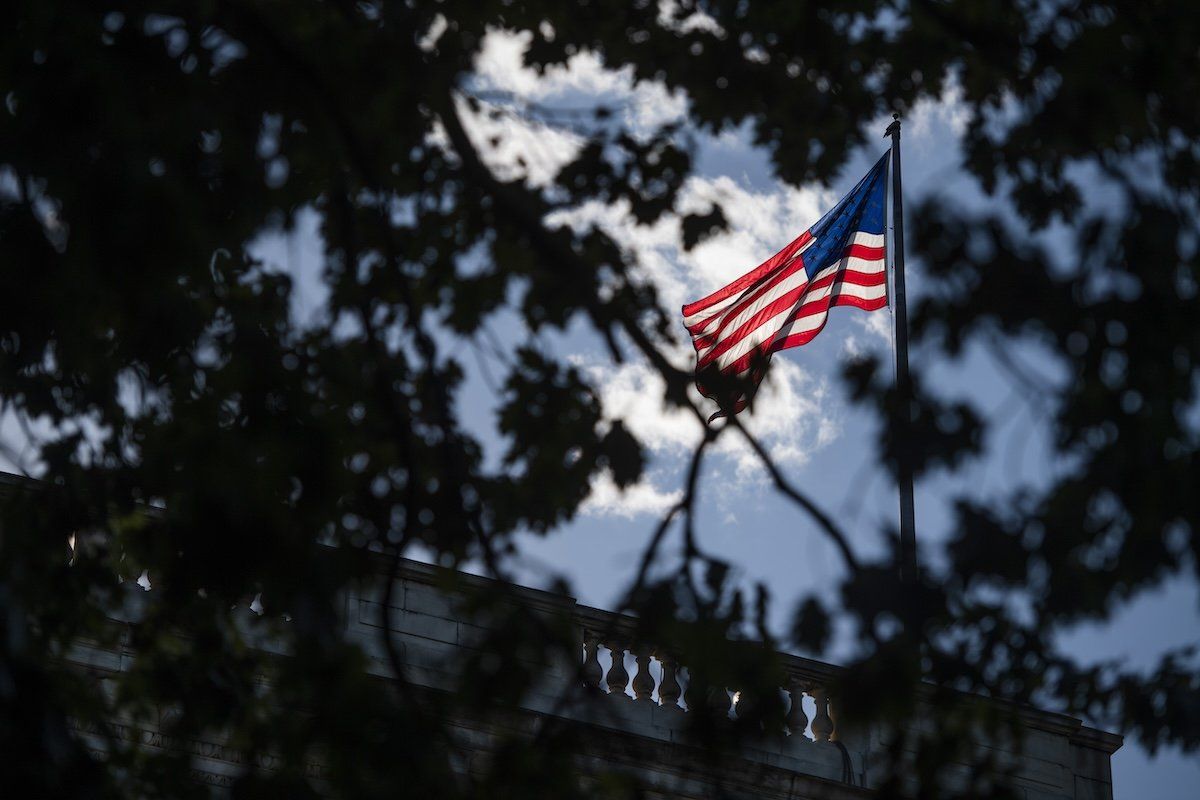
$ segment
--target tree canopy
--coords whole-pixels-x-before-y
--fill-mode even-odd
[[[938,199],[909,198],[908,236],[931,289],[911,310],[913,340],[952,359],[975,345],[995,353],[1024,396],[1041,409],[1064,467],[1051,479],[991,502],[963,496],[945,553],[925,558],[918,583],[899,586],[895,559],[871,560],[851,551],[837,522],[772,462],[769,451],[737,419],[708,429],[686,473],[682,499],[652,534],[624,605],[652,633],[704,644],[697,672],[746,686],[761,678],[775,646],[822,651],[834,622],[849,623],[858,643],[846,715],[903,717],[916,680],[1112,720],[1147,745],[1200,746],[1200,670],[1191,652],[1170,653],[1152,673],[1078,663],[1054,643],[1062,625],[1106,617],[1123,601],[1198,568],[1198,197],[1200,193],[1200,18],[1187,3],[930,0],[598,2],[583,0],[145,3],[17,2],[0,37],[0,383],[7,447],[22,437],[36,450],[38,488],[5,493],[0,544],[0,749],[47,796],[187,796],[182,760],[114,746],[106,765],[69,738],[65,723],[171,707],[176,731],[225,730],[247,750],[279,752],[288,768],[270,777],[248,775],[239,792],[295,791],[306,753],[329,753],[332,783],[342,796],[382,796],[403,785],[418,796],[536,796],[566,777],[569,741],[468,784],[453,772],[441,718],[466,695],[430,703],[367,681],[357,647],[335,636],[337,592],[371,574],[372,554],[423,553],[506,577],[523,531],[551,535],[576,513],[600,471],[629,487],[648,462],[637,436],[605,415],[593,375],[539,344],[539,335],[579,325],[603,342],[613,362],[642,359],[663,378],[666,401],[708,416],[667,347],[684,333],[629,251],[597,225],[567,225],[557,215],[588,203],[619,204],[642,226],[676,214],[688,248],[727,225],[723,210],[680,207],[701,138],[748,129],[778,178],[795,185],[829,182],[888,116],[955,88],[967,115],[964,167],[994,200],[994,212],[973,212]],[[765,623],[765,593],[748,598],[691,536],[701,460],[718,437],[744,437],[812,536],[832,537],[846,554],[838,594],[801,600],[791,641],[776,641]],[[561,110],[493,92],[478,79],[478,54],[492,31],[524,36],[524,63],[544,73],[583,53],[686,98],[686,115],[645,129],[604,104]],[[933,390],[916,369],[912,436],[897,440],[882,423],[878,458],[894,465],[902,447],[922,475],[983,457],[991,445],[984,413]],[[103,637],[143,569],[156,587],[137,629],[139,659],[111,696],[99,696],[55,658],[71,640]],[[255,258],[251,244],[262,232],[290,228],[305,209],[320,215],[322,313],[297,320],[293,279]],[[521,158],[501,164],[505,135],[485,133],[488,119],[571,133],[582,142],[569,162],[540,179]],[[501,359],[492,453],[460,419],[467,348],[492,347]],[[890,420],[898,401],[877,362],[847,365],[844,396]],[[298,657],[268,664],[230,617],[258,594],[268,602],[257,624]],[[515,642],[532,650],[570,649],[563,637],[517,626]],[[1047,381],[1011,356],[1034,347],[1063,377]],[[677,532],[684,542],[682,565],[659,571],[663,542]],[[933,797],[940,780],[934,756],[909,766]],[[503,312],[521,333],[496,342],[487,324]],[[1116,201],[1096,211],[1082,193],[1100,184]],[[884,795],[909,793],[899,756]],[[752,659],[737,647],[750,631],[767,645]],[[1004,791],[986,771],[974,796]],[[254,677],[274,675],[269,696],[255,695]],[[182,628],[196,642],[186,654],[171,643]]]

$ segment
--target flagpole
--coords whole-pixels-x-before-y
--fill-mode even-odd
[[[891,136],[892,217],[894,250],[893,259],[896,388],[898,401],[894,420],[898,460],[897,469],[900,500],[900,574],[903,581],[914,581],[917,575],[913,486],[913,479],[910,456],[911,394],[908,359],[908,336],[904,271],[903,207],[901,178],[900,133],[901,126],[899,114],[893,114],[893,121],[886,130],[885,136]]]

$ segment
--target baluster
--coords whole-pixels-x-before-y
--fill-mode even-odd
[[[790,706],[785,719],[790,737],[800,737],[797,741],[806,740],[805,734],[808,724],[808,718],[803,706],[803,689],[799,682],[793,681],[788,686],[788,692],[790,700]]]
[[[599,692],[604,674],[603,669],[599,661],[599,638],[590,633],[585,633],[584,641],[585,659],[581,670],[583,683],[588,689]]]
[[[612,664],[607,674],[607,683],[610,695],[623,698],[625,694],[626,687],[629,682],[629,675],[624,665],[625,646],[619,640],[611,639],[604,643],[612,655]]]
[[[678,663],[669,653],[659,651],[655,653],[662,666],[662,676],[659,687],[660,702],[663,707],[681,710],[678,703],[682,694],[682,690],[677,677]]]
[[[813,687],[811,693],[816,704],[816,711],[812,723],[812,731],[816,741],[820,742],[829,741],[834,731],[833,721],[829,714],[827,693],[823,687]]]
[[[637,671],[633,679],[632,686],[636,700],[651,701],[655,684],[653,677],[650,671],[650,664],[651,658],[649,649],[640,645],[635,651]]]

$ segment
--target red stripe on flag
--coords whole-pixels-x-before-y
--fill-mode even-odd
[[[803,304],[803,296],[817,292],[835,282],[866,286],[875,286],[884,284],[886,277],[884,272],[862,272],[855,270],[846,270],[842,272],[830,272],[814,281],[800,286],[782,295],[765,306],[731,332],[723,327],[730,323],[726,320],[716,332],[694,340],[695,348],[699,357],[697,369],[705,367],[733,348],[745,338],[778,315],[800,302],[794,314],[789,316],[779,327],[788,324],[795,319],[811,313],[828,298],[822,298],[807,304]],[[711,346],[709,351],[700,356],[700,351]]]
[[[798,249],[812,239],[810,231],[806,231],[766,261],[742,277],[702,299],[683,306],[683,316],[689,317],[719,302],[744,291],[782,264]]]
[[[744,298],[740,298],[717,313],[722,319],[715,330],[705,333],[702,339],[706,342],[722,335],[725,328],[729,325],[744,311],[766,293],[804,268],[802,257],[798,257],[781,268],[777,274],[770,276],[762,281],[761,285],[746,293]],[[709,324],[709,320],[705,320],[699,331],[689,329],[694,335],[700,332]],[[697,340],[697,347],[701,349],[709,345]]]
[[[852,295],[840,294],[836,286],[830,295],[803,304],[780,325],[775,335],[771,336],[720,370],[721,374],[736,375],[744,373],[756,356],[761,357],[781,350],[808,344],[824,327],[828,318],[822,320],[818,327],[779,338],[779,333],[795,322],[816,315],[827,314],[829,309],[834,306],[845,306],[854,307],[867,311],[877,310],[888,305],[886,296],[878,298],[863,298]],[[867,284],[854,285],[881,285],[884,281],[880,280]]]
[[[884,258],[885,247],[876,247],[860,244],[851,244],[845,248],[843,255],[847,257],[857,257],[866,260],[880,260]]]

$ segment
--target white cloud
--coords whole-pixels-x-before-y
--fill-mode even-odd
[[[726,175],[714,178],[692,178],[685,188],[681,206],[686,211],[701,211],[715,201],[721,204],[729,223],[725,232],[704,242],[687,254],[678,254],[692,265],[683,275],[693,300],[732,280],[768,258],[815,222],[836,200],[831,193],[812,189],[798,189],[780,184],[775,191],[764,193],[750,191]]]
[[[521,178],[534,187],[545,187],[562,167],[577,156],[585,137],[571,129],[570,117],[556,117],[555,106],[590,108],[606,105],[619,117],[625,128],[637,134],[650,132],[664,123],[684,117],[687,104],[682,91],[669,92],[660,81],[635,81],[631,67],[609,70],[595,53],[584,51],[569,58],[565,65],[549,67],[542,76],[522,63],[532,35],[529,31],[517,32],[492,29],[486,34],[475,64],[477,94],[482,98],[478,112],[472,112],[464,101],[457,104],[468,133],[488,166],[504,180]],[[430,138],[431,143],[447,148],[445,133],[438,128]],[[552,113],[530,112],[526,104],[544,106]],[[435,25],[429,36],[441,35],[440,29]],[[509,96],[495,99],[496,94]]]
[[[610,474],[606,469],[592,482],[591,493],[580,510],[585,514],[603,516],[616,516],[631,518],[644,514],[662,515],[679,501],[683,494],[682,490],[668,491],[661,491],[647,479],[623,490],[617,487]]]
[[[832,193],[777,184],[757,192],[730,177],[692,177],[685,183],[678,203],[679,215],[667,215],[652,225],[637,225],[624,201],[611,205],[595,202],[552,216],[550,223],[604,229],[632,256],[634,278],[653,283],[665,308],[672,312],[755,267],[812,224],[838,199]],[[637,359],[616,366],[598,351],[577,353],[573,360],[590,373],[600,389],[606,417],[623,421],[665,469],[622,492],[607,474],[598,478],[583,509],[587,514],[629,517],[662,513],[679,499],[681,488],[663,489],[661,483],[666,473],[681,481],[678,468],[703,437],[703,424],[689,410],[664,407],[662,380],[648,364]],[[583,52],[541,75],[521,65],[531,34],[490,31],[476,63],[480,89],[511,95],[516,107],[522,102],[590,107],[602,103],[613,107],[632,131],[643,131],[686,113],[686,98],[653,82],[634,82],[632,69],[608,70],[595,54]],[[827,402],[827,383],[787,358],[776,357],[752,410],[740,419],[760,439],[781,466],[794,467],[806,463],[816,451],[829,445],[841,433],[838,406]],[[581,139],[567,132],[506,113],[495,120],[479,113],[470,117],[471,136],[481,143],[500,136],[499,144],[488,156],[490,166],[506,177],[522,175],[533,185],[545,185],[561,165],[576,155]],[[714,203],[722,205],[729,228],[686,253],[681,244],[681,214],[708,211]],[[713,457],[731,464],[734,481],[759,481],[765,476],[752,450],[732,431],[719,438]],[[692,369],[694,354],[681,329],[676,341],[662,344],[669,359],[683,369]],[[695,401],[704,408],[713,405],[693,392]]]
[[[649,131],[666,122],[681,118],[686,111],[687,101],[682,91],[668,92],[664,84],[656,81],[635,81],[631,65],[618,70],[609,69],[594,52],[583,51],[571,56],[564,65],[550,66],[542,76],[522,62],[532,37],[529,31],[516,32],[491,29],[485,37],[475,64],[475,72],[482,86],[490,90],[508,93],[522,100],[543,103],[582,97],[591,102],[615,105],[627,128],[635,132]]]
[[[808,462],[814,453],[832,443],[842,432],[836,405],[828,403],[829,388],[792,361],[776,357],[752,409],[739,417],[741,421],[766,447],[772,458],[782,467],[795,468]],[[664,382],[657,372],[641,360],[615,366],[599,357],[576,356],[573,361],[585,368],[598,387],[607,418],[620,419],[660,463],[681,466],[703,437],[704,425],[688,409],[668,408],[663,400]],[[674,491],[663,490],[650,476],[622,493],[605,473],[592,486],[592,494],[582,510],[590,515],[613,515],[629,518],[643,514],[662,514],[681,498],[682,485],[681,469],[666,469],[680,484]],[[755,453],[740,435],[731,430],[720,437],[710,455],[733,468],[727,475],[737,484],[748,485],[765,479],[765,473]],[[693,389],[693,401],[703,401]]]
[[[947,131],[951,132],[955,141],[961,140],[970,122],[971,113],[968,107],[963,101],[963,91],[957,81],[950,80],[938,100],[923,99],[914,106],[905,122],[905,138],[920,142],[931,142]]]
[[[701,10],[695,10],[685,16],[677,0],[660,0],[658,21],[661,26],[682,34],[699,30],[717,34],[724,34],[724,30],[712,16]]]
[[[770,192],[754,192],[728,177],[690,178],[678,204],[683,213],[706,210],[714,202],[720,202],[729,221],[728,229],[688,252],[682,250],[680,217],[668,216],[649,226],[636,225],[625,204],[603,205],[596,202],[555,216],[551,221],[583,228],[595,225],[608,233],[634,256],[636,277],[654,283],[664,307],[671,311],[710,292],[756,266],[813,223],[837,199],[829,193],[780,185]],[[841,429],[838,406],[827,402],[830,387],[794,361],[777,355],[751,410],[739,418],[781,466],[798,467],[836,439]],[[588,371],[600,389],[606,416],[622,421],[656,457],[682,462],[703,437],[703,424],[688,410],[665,407],[663,379],[645,361],[635,360],[616,366],[602,356],[583,353],[574,361]],[[765,476],[757,457],[740,436],[732,431],[719,438],[714,457],[731,462],[735,481],[761,481]],[[605,487],[604,502],[590,507],[591,513],[637,514],[646,509],[642,495],[630,495],[628,511],[618,511],[621,501]],[[681,329],[679,340],[663,345],[669,359],[682,369],[692,369],[694,354]],[[693,398],[702,408],[712,405],[693,390]]]
[[[707,211],[715,203],[720,203],[729,222],[727,229],[687,252],[682,249],[680,216],[668,215],[649,226],[637,225],[624,202],[606,206],[595,202],[550,217],[551,224],[568,224],[580,228],[594,226],[602,229],[635,255],[635,276],[654,283],[664,306],[672,311],[722,286],[764,261],[819,218],[836,200],[832,193],[813,189],[799,189],[781,184],[772,192],[753,192],[727,176],[712,178],[692,176],[685,184],[677,205],[682,214]]]
[[[532,38],[532,34],[528,32],[514,33],[509,31],[491,30],[485,36],[475,62],[475,72],[483,78],[490,88],[519,95],[532,95],[539,92],[540,79],[535,70],[523,66],[523,56]]]
[[[815,379],[794,361],[776,357],[751,411],[739,417],[748,430],[763,441],[772,457],[782,465],[797,466],[806,463],[815,451],[831,443],[840,432],[840,420],[826,401],[829,391],[824,381]],[[598,386],[607,417],[620,420],[655,455],[680,458],[690,453],[703,437],[704,425],[688,409],[668,408],[663,399],[665,382],[653,368],[641,361],[614,366],[598,357],[587,360],[578,357]],[[715,451],[718,456],[732,460],[738,479],[761,478],[760,465],[754,453],[738,434],[731,432],[719,438]],[[693,401],[706,402],[692,389]]]
[[[435,50],[437,43],[448,27],[448,23],[444,15],[440,14],[436,15],[429,28],[418,42],[418,45],[423,51],[430,52]]]
[[[490,107],[485,104],[479,113],[472,112],[465,102],[458,102],[458,109],[466,131],[486,165],[502,180],[511,180],[521,177],[530,185],[541,188],[547,186],[562,167],[576,157],[583,143],[582,137],[558,128],[518,118],[504,111],[494,118],[488,114]]]

